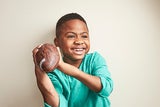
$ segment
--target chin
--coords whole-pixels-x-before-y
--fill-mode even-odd
[[[84,58],[85,54],[81,55],[79,55],[73,56],[73,59],[76,60],[82,60]]]

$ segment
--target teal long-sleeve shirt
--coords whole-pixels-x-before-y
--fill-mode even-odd
[[[113,82],[111,78],[111,76],[108,70],[105,59],[97,52],[92,53],[86,54],[83,60],[80,65],[79,69],[88,74],[93,75],[99,77],[101,81],[102,87],[101,91],[97,93],[91,90],[85,85],[80,81],[73,77],[67,75],[63,73],[57,69],[50,73],[48,73],[48,75],[52,82],[55,88],[58,93],[60,101],[60,103],[59,107],[110,107],[110,102],[108,98],[113,89]],[[46,103],[44,103],[44,106],[47,107],[52,107]]]

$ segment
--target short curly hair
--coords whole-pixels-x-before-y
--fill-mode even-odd
[[[87,24],[84,18],[80,15],[76,13],[69,13],[63,16],[57,21],[56,28],[56,37],[59,37],[61,28],[64,23],[70,20],[77,19],[78,19],[84,22],[86,25],[87,27]],[[88,27],[87,28],[88,30]]]

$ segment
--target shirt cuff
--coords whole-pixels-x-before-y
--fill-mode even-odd
[[[52,107],[50,105],[45,102],[44,103],[44,107]]]
[[[59,97],[60,100],[59,107],[68,107],[68,102],[63,95],[60,94]],[[44,103],[44,107],[52,107],[50,105],[45,102]]]
[[[99,95],[103,97],[108,97],[112,91],[113,89],[113,83],[111,79],[107,78],[107,79],[103,77],[100,77],[102,86],[102,88],[100,92],[98,92]]]

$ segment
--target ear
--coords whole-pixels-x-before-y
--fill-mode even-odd
[[[54,41],[54,43],[56,47],[59,46],[59,43],[57,38],[55,38]]]

